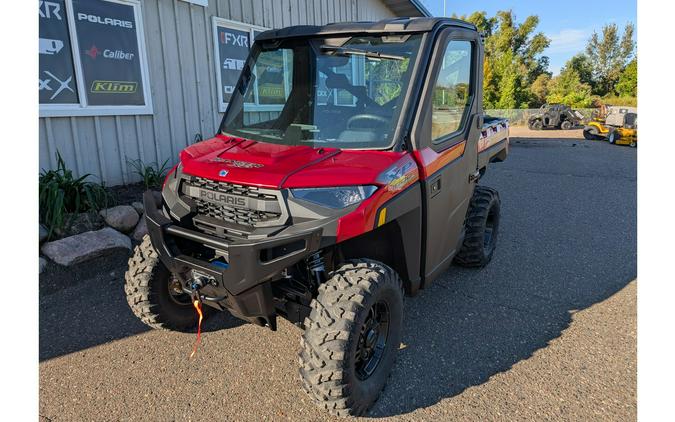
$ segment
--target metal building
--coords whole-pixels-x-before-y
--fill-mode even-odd
[[[333,22],[374,20],[399,16],[428,16],[429,12],[416,0],[39,0],[40,34],[40,105],[39,134],[40,168],[55,168],[57,150],[77,176],[88,173],[109,186],[139,181],[128,164],[129,160],[139,159],[146,163],[169,161],[175,162],[179,151],[200,136],[209,137],[215,133],[241,65],[252,40],[259,31],[293,25],[321,25]],[[275,113],[274,105],[256,104],[260,113]]]

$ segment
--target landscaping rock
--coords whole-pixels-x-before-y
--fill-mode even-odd
[[[41,244],[46,240],[48,235],[48,231],[43,225],[39,225],[39,243]]]
[[[145,218],[141,218],[139,222],[134,230],[132,235],[131,237],[135,240],[139,242],[141,242],[146,234],[148,234],[148,230]]]
[[[116,249],[122,249],[131,250],[131,242],[129,238],[123,234],[109,227],[100,230],[87,232],[51,242],[45,243],[41,249],[42,253],[58,264],[65,266],[72,265],[105,255]]]
[[[54,230],[58,238],[63,238],[80,234],[85,232],[97,230],[103,228],[105,225],[102,217],[94,212],[86,212],[88,213],[72,214],[66,214],[66,228]]]
[[[100,211],[100,214],[104,219],[107,224],[113,228],[126,233],[131,231],[136,225],[139,219],[139,215],[133,207],[129,205],[122,205],[110,208]]]
[[[40,275],[45,269],[47,264],[47,260],[45,258],[41,257],[39,257],[39,271]]]
[[[140,216],[142,216],[144,212],[144,207],[142,202],[136,201],[137,202],[133,202],[131,205],[136,211],[139,215]]]

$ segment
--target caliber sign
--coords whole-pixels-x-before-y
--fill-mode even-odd
[[[79,53],[88,103],[95,106],[144,105],[143,82],[139,52],[137,26],[133,6],[120,3],[101,0],[73,0],[74,18],[77,37],[80,49]]]

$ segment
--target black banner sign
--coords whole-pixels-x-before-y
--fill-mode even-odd
[[[99,0],[73,0],[74,18],[79,48],[79,52],[88,104],[113,106],[130,105],[144,105],[143,82],[135,16],[134,6]]]
[[[72,56],[70,39],[67,22],[65,2],[61,0],[53,0],[49,1],[39,1],[39,104],[79,104],[76,80]]]
[[[218,49],[220,61],[221,86],[223,102],[228,103],[247,58],[250,47],[250,32],[244,31],[218,26],[217,27]]]

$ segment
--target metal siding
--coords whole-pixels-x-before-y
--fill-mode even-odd
[[[57,149],[75,175],[91,174],[94,180],[114,185],[139,181],[140,177],[127,165],[127,160],[141,159],[145,163],[169,161],[172,165],[176,163],[181,149],[192,142],[198,132],[206,139],[215,133],[222,117],[218,110],[212,34],[212,16],[273,28],[302,24],[316,25],[353,20],[375,20],[394,16],[393,12],[378,0],[210,0],[207,8],[177,0],[143,0],[142,7],[147,57],[149,65],[151,98],[154,110],[154,115],[118,116],[52,117],[39,119],[39,165],[41,169],[55,168]],[[251,119],[268,118],[279,113],[267,112]]]

